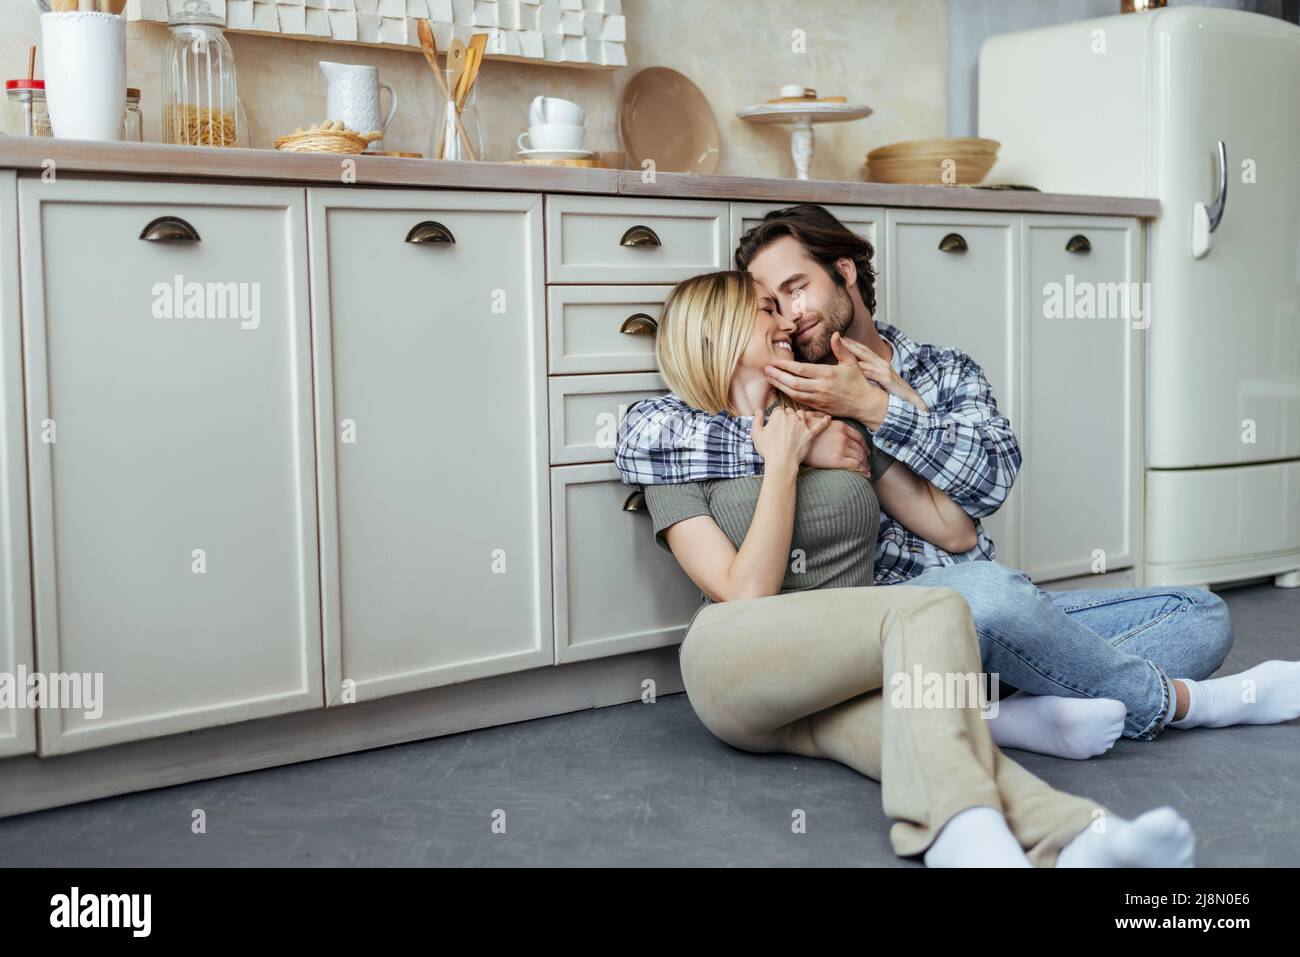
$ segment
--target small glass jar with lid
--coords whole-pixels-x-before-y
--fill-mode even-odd
[[[225,20],[214,12],[205,0],[185,0],[183,6],[167,21],[171,32],[163,62],[163,119],[164,141],[168,143],[214,147],[231,147],[247,144],[247,122],[237,96],[234,56],[223,30]]]
[[[140,106],[140,90],[136,88],[126,88],[126,101],[122,139],[128,142],[143,142],[143,124]]]
[[[5,82],[6,100],[5,133],[14,136],[26,136],[53,137],[46,104],[44,80],[28,79],[12,79]]]

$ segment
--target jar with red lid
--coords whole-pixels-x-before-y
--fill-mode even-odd
[[[8,135],[52,137],[52,130],[46,105],[44,80],[20,78],[5,80],[6,102],[5,131]]]

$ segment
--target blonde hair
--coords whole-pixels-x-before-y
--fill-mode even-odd
[[[656,357],[660,372],[670,389],[688,405],[711,414],[725,412],[735,416],[746,415],[734,407],[730,398],[731,380],[753,332],[758,302],[751,275],[744,271],[728,270],[699,275],[681,282],[672,289],[665,301],[656,335]],[[777,390],[777,403],[791,409],[805,409],[809,407]]]

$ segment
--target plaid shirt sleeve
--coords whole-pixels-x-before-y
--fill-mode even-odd
[[[629,408],[618,429],[615,462],[625,485],[671,484],[763,474],[763,460],[754,447],[750,433],[750,417],[733,417],[725,413],[713,415],[690,407],[672,393],[638,401]]]
[[[946,493],[971,516],[977,518],[994,513],[1003,504],[1013,484],[1023,457],[1007,416],[999,412],[990,385],[977,362],[958,350],[943,350],[936,400],[929,403],[932,411],[924,412],[892,393],[881,426],[872,434],[885,451]]]

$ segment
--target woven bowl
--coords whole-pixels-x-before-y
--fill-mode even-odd
[[[871,160],[864,164],[863,173],[864,179],[882,183],[937,185],[971,185],[981,182],[996,162],[996,156],[990,155],[962,157],[949,155],[935,158],[917,158],[902,160]],[[944,162],[950,159],[954,165],[953,183],[946,183],[943,178]]]
[[[936,138],[908,141],[886,145],[870,151],[866,157],[868,162],[886,159],[939,158],[991,155],[995,156],[1001,144],[996,140],[970,137],[961,138],[952,137]]]
[[[300,133],[293,133],[278,138],[274,143],[275,149],[284,151],[359,154],[363,152],[372,140],[381,138],[382,133],[378,131],[362,134],[349,130],[310,130]]]

